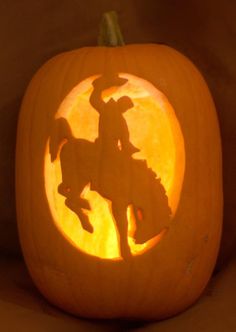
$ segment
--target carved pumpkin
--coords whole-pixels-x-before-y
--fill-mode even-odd
[[[55,56],[39,70],[28,87],[21,109],[18,128],[16,164],[16,196],[19,232],[25,260],[33,279],[40,290],[51,302],[72,313],[87,317],[111,318],[118,317],[127,318],[160,319],[177,313],[193,303],[201,293],[210,277],[217,255],[221,231],[222,209],[221,156],[219,131],[214,104],[204,80],[192,63],[181,54],[167,46],[150,44],[113,47],[84,48]]]

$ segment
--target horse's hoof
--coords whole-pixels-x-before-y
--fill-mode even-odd
[[[84,230],[85,230],[90,233],[93,233],[94,232],[94,228],[93,227],[90,223],[90,222],[86,220],[86,221],[81,222],[81,224]]]
[[[90,233],[93,233],[94,231],[93,227],[89,222],[89,225],[88,223],[84,229]]]

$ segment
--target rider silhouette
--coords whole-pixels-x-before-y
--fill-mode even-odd
[[[90,103],[100,115],[99,120],[98,133],[98,137],[95,143],[100,144],[102,148],[103,170],[103,184],[99,188],[103,196],[111,200],[111,207],[113,218],[118,230],[118,235],[120,239],[120,249],[122,258],[128,257],[131,255],[128,243],[128,230],[127,207],[127,195],[122,191],[121,187],[117,181],[119,181],[119,171],[117,167],[116,171],[112,163],[117,164],[122,163],[122,160],[127,162],[127,159],[131,159],[132,154],[139,151],[129,140],[129,134],[128,127],[122,114],[134,106],[132,100],[127,96],[123,96],[115,101],[112,97],[106,103],[102,97],[102,92],[111,87],[118,87],[124,85],[128,80],[121,78],[117,75],[109,76],[101,76],[92,83],[94,88],[90,98]],[[113,181],[113,187],[107,182]],[[121,197],[118,199],[114,196]],[[117,176],[113,175],[117,172]],[[109,165],[108,169],[106,165]],[[109,179],[109,173],[111,177]]]
[[[98,138],[101,142],[115,151],[118,149],[123,152],[131,155],[134,153],[139,151],[129,140],[129,134],[128,127],[124,118],[122,114],[134,106],[132,100],[127,96],[122,96],[116,101],[111,97],[107,103],[102,99],[102,92],[107,88],[114,86],[120,86],[125,84],[127,80],[114,75],[114,76],[108,78],[104,76],[100,77],[93,82],[93,91],[90,97],[90,103],[96,110],[100,114],[99,121],[99,126],[98,130],[99,134]]]

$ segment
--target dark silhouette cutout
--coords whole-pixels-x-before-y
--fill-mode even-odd
[[[90,97],[90,103],[99,114],[99,121],[98,136],[94,143],[73,137],[71,130],[67,121],[63,117],[56,120],[50,139],[50,152],[52,161],[56,160],[59,150],[62,175],[62,182],[58,188],[58,192],[66,198],[65,203],[78,217],[84,230],[93,233],[93,227],[83,209],[90,210],[89,202],[80,196],[84,187],[90,183],[90,189],[96,191],[103,197],[111,201],[111,212],[117,231],[119,239],[121,256],[126,259],[131,255],[128,243],[128,230],[127,207],[131,207],[136,223],[135,239],[136,243],[143,243],[156,235],[163,229],[167,227],[170,220],[171,211],[168,205],[168,200],[164,188],[154,172],[148,167],[145,160],[137,160],[132,157],[133,153],[139,151],[129,140],[129,133],[127,124],[122,114],[134,106],[129,96],[123,96],[116,101],[111,97],[106,104],[102,98],[102,91],[113,86],[117,87],[123,85],[127,80],[114,75],[109,77],[101,76],[93,82],[93,91]]]

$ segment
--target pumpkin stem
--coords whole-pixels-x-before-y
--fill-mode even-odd
[[[118,17],[116,12],[115,11],[111,11],[103,14],[102,19],[100,25],[100,29],[98,39],[98,45],[101,46],[110,46],[112,47],[125,45],[118,21]]]

